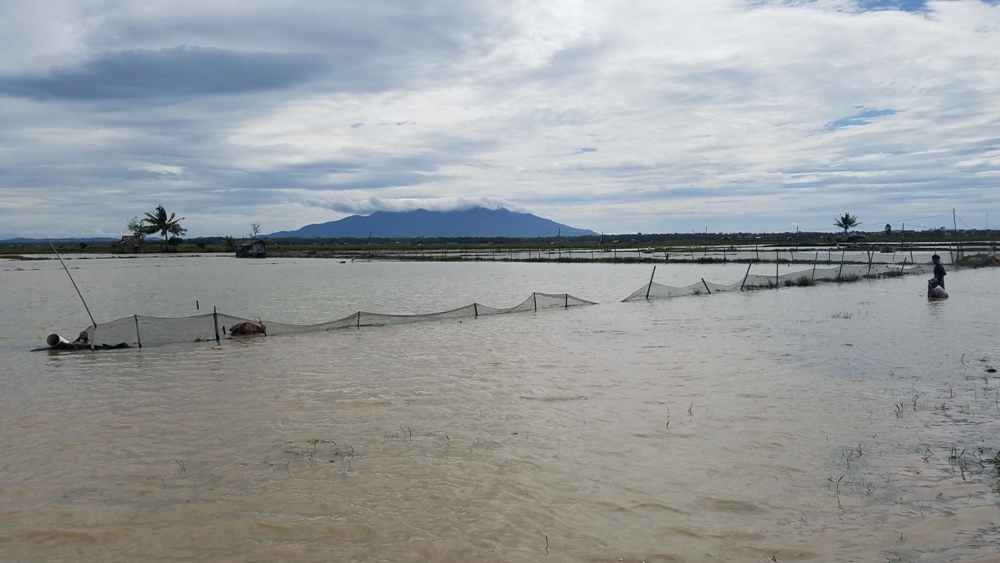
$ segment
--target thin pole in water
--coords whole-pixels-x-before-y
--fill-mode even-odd
[[[647,290],[645,298],[648,300],[651,289],[651,286],[653,282],[653,279],[655,275],[656,266],[654,266],[653,269],[648,286],[647,285]]]
[[[215,332],[215,339],[217,344],[221,343],[220,342],[220,338],[218,320],[217,311],[217,307],[213,306],[213,320]]]
[[[92,315],[76,283],[58,252],[52,243],[48,241],[50,245],[70,279],[80,298],[89,316],[93,326],[96,328],[97,324]]]
[[[137,338],[138,346],[141,350],[142,345],[141,338],[139,328],[139,323],[137,315],[138,314],[134,315],[134,319],[136,328],[136,334]]]
[[[743,280],[740,290],[742,292],[744,288],[746,280],[749,274],[749,272],[753,264],[753,261],[751,260],[748,265],[748,267]]]

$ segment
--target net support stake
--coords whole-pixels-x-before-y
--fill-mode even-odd
[[[474,302],[473,304],[474,310],[474,317],[477,318],[478,318],[478,307],[477,303]]]
[[[749,272],[753,264],[753,261],[751,260],[748,265],[747,271],[746,272],[742,283],[741,284],[740,291],[742,292],[744,288],[746,280],[749,274]]]
[[[842,276],[842,271],[844,263],[844,259],[845,253],[847,251],[842,251],[842,256],[837,278],[839,281]]]
[[[141,350],[142,346],[141,337],[140,335],[138,318],[137,313],[134,317],[138,346]]]
[[[564,308],[567,309],[568,309],[568,299],[569,295],[570,294],[566,293],[564,295]]]
[[[701,280],[709,295],[711,295],[711,291],[709,287],[705,281],[704,278],[701,278]]]
[[[77,292],[93,325],[96,329],[97,324],[92,315],[78,287],[63,260],[51,241],[48,241],[55,254],[69,277],[74,288]]]
[[[536,295],[538,295],[534,292],[533,291],[532,298],[534,310],[536,313],[537,311],[537,299]]]
[[[779,275],[780,269],[779,256],[778,254],[779,250],[776,250],[776,257],[775,261],[776,265],[776,273],[775,286],[779,286]]]
[[[213,318],[215,333],[215,339],[217,344],[221,343],[220,342],[220,338],[218,321],[217,312],[217,308],[213,305]]]
[[[651,286],[653,282],[653,279],[655,275],[656,266],[654,266],[653,269],[648,286],[647,285],[647,290],[645,298],[648,300],[651,289]]]
[[[356,328],[360,329],[361,319],[361,312],[360,309],[357,313],[357,317]]]
[[[818,250],[814,258],[814,264],[813,266],[811,279],[815,282],[815,273],[818,260]]]

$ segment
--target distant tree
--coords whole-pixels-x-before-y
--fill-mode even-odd
[[[853,228],[859,224],[857,217],[852,215],[848,213],[844,213],[835,223],[835,226],[839,227],[843,229],[845,236],[851,228]]]
[[[184,242],[183,239],[177,236],[170,236],[167,244],[172,247],[173,247],[175,252],[176,252],[178,246]]]
[[[231,236],[224,236],[223,239],[224,248],[226,252],[231,252],[235,250],[236,242],[235,238]]]
[[[887,237],[892,235],[892,229],[891,224],[887,223],[884,230]]]
[[[251,232],[250,239],[256,239],[261,229],[261,224],[256,222],[251,222]]]
[[[140,248],[146,236],[146,227],[142,219],[136,216],[128,220],[127,224],[127,228],[133,237],[135,237]]]
[[[161,204],[152,212],[147,212],[145,217],[142,221],[144,225],[143,233],[148,234],[161,234],[164,238],[164,251],[167,251],[168,235],[174,235],[178,236],[186,234],[187,230],[181,227],[179,222],[185,218],[175,218],[175,214],[171,213],[168,218],[166,210]]]

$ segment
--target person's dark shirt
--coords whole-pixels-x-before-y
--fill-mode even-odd
[[[934,277],[938,280],[940,285],[944,288],[944,278],[946,274],[943,264],[937,263],[934,267]]]

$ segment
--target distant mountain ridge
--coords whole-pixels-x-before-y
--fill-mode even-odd
[[[517,213],[501,208],[496,210],[479,207],[468,210],[439,212],[420,209],[407,212],[392,212],[380,211],[367,216],[350,216],[340,220],[319,224],[311,224],[294,231],[281,231],[265,235],[269,238],[403,238],[511,237],[516,238],[534,238],[562,236],[570,237],[596,235],[594,231],[571,227],[527,213]]]

